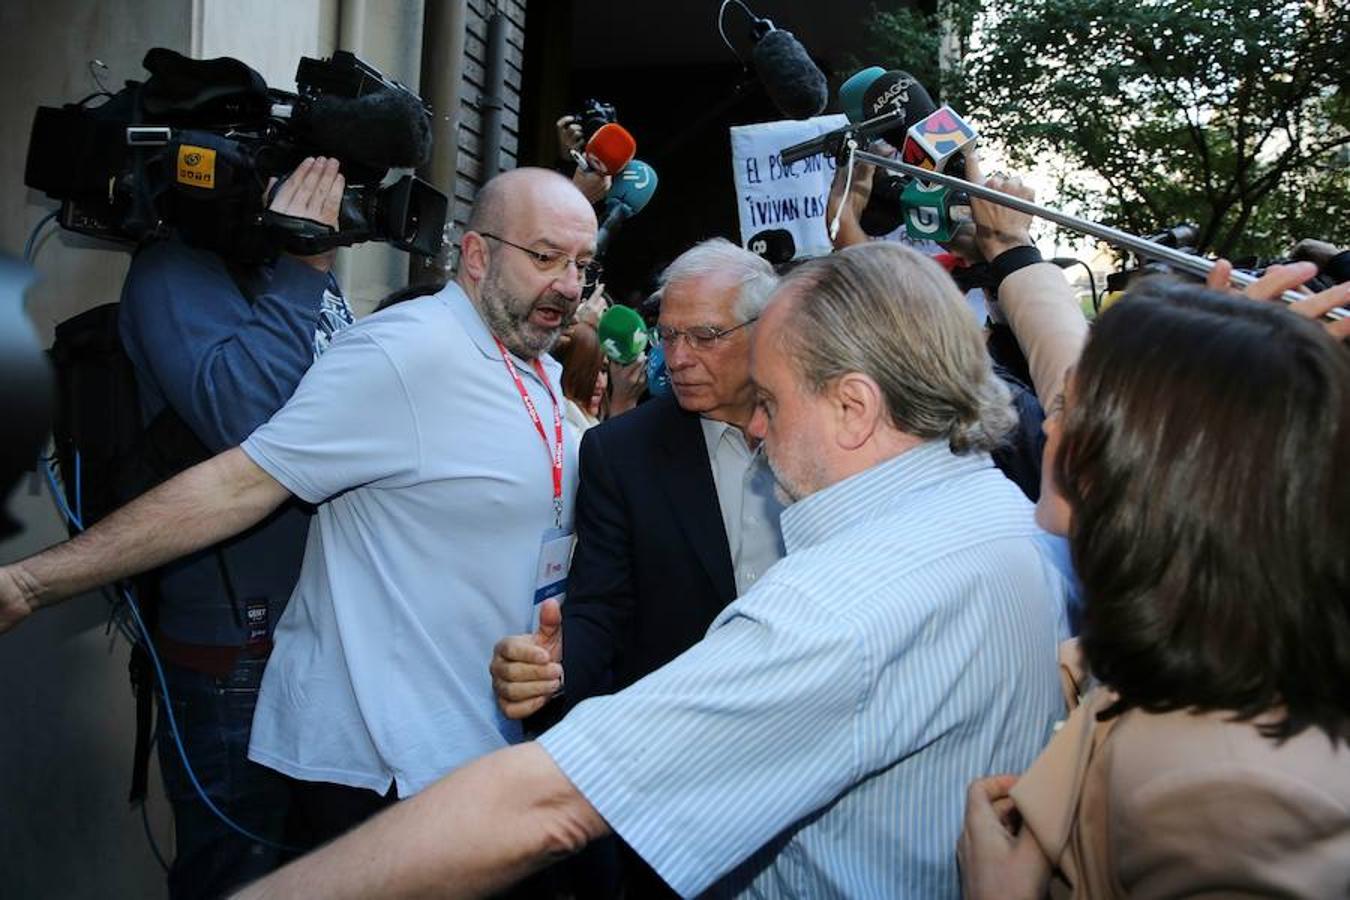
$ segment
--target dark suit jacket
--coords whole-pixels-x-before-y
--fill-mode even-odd
[[[699,415],[682,411],[672,398],[659,398],[585,432],[580,449],[580,481],[576,503],[576,544],[563,611],[563,658],[567,706],[593,695],[619,690],[672,659],[701,639],[717,614],[737,596],[732,565]]]

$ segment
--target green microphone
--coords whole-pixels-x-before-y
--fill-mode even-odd
[[[613,305],[602,314],[598,323],[598,334],[601,347],[608,358],[621,365],[628,365],[634,362],[646,348],[648,343],[648,335],[646,327],[640,315],[630,307],[622,305]]]
[[[942,243],[950,241],[960,223],[954,220],[951,211],[953,203],[952,192],[947,187],[914,180],[905,187],[899,199],[907,235],[913,239],[927,239]]]

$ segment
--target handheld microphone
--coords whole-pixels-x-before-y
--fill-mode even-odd
[[[896,147],[902,146],[908,127],[930,114],[936,108],[926,90],[910,75],[898,69],[884,73],[871,82],[864,91],[861,112],[863,120],[785,148],[779,154],[785,165],[822,153],[834,156],[840,155],[851,139],[879,135]]]
[[[862,115],[868,120],[885,114],[903,111],[903,119],[879,134],[894,147],[901,147],[910,126],[933,113],[936,107],[926,89],[910,74],[901,70],[891,70],[872,80],[863,93],[862,104]]]
[[[877,79],[885,75],[886,71],[879,66],[872,66],[856,72],[840,86],[838,95],[842,110],[850,123],[857,124],[866,118],[863,108],[863,95]]]
[[[432,140],[430,114],[415,95],[379,89],[354,99],[325,93],[307,104],[297,104],[293,114],[297,125],[304,129],[311,142],[342,161],[344,173],[350,170],[348,163],[357,163],[377,169],[421,167],[430,159]]]
[[[616,175],[633,160],[636,150],[636,142],[631,133],[617,123],[607,123],[596,130],[587,143],[582,153],[578,154],[574,151],[574,157],[579,165],[590,171],[609,176]]]
[[[969,205],[968,196],[944,186],[927,184],[917,179],[910,182],[904,189],[900,201],[907,233],[911,238],[932,240],[941,243],[947,243],[952,239],[962,222],[957,213],[957,207]]]
[[[628,365],[634,362],[646,348],[648,343],[648,332],[640,315],[630,307],[622,305],[613,305],[600,316],[597,327],[597,331],[601,348],[608,358],[621,365]]]
[[[860,103],[861,114],[866,120],[890,114],[899,117],[895,123],[880,131],[880,136],[896,147],[900,147],[909,126],[930,114],[936,108],[925,88],[910,74],[901,70],[884,71],[867,81]],[[906,218],[901,198],[905,185],[904,180],[888,172],[879,171],[874,174],[872,193],[859,218],[859,225],[867,235],[881,236],[894,232]],[[863,70],[855,78],[870,70]]]
[[[754,67],[770,99],[784,116],[794,119],[806,119],[822,113],[828,102],[828,90],[825,77],[801,44],[790,32],[777,28],[769,19],[757,19],[751,28],[755,42],[752,52]]]
[[[959,165],[958,176],[964,173],[964,157],[957,156],[965,150],[974,146],[979,133],[948,106],[945,105],[911,125],[907,131],[903,144],[901,157],[904,162],[932,171],[940,172]]]
[[[655,193],[659,181],[656,171],[642,160],[633,159],[614,177],[612,185],[603,202],[603,215],[597,234],[597,257],[603,255],[615,229],[623,222],[642,211]]]
[[[673,394],[670,382],[670,376],[665,361],[664,347],[658,342],[653,347],[647,358],[646,366],[647,374],[647,388],[652,397],[665,397]]]

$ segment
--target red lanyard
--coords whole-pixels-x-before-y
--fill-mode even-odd
[[[555,527],[562,528],[562,499],[563,453],[564,441],[561,415],[558,402],[551,389],[543,366],[537,358],[532,360],[533,367],[553,403],[553,413],[555,440],[550,450],[549,440],[540,416],[511,358],[511,354],[499,339],[493,336],[502,355],[503,361],[514,382],[532,422],[550,455],[553,487],[553,503],[555,515]]]

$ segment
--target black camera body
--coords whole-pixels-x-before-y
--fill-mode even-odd
[[[1124,266],[1119,271],[1108,273],[1106,289],[1108,293],[1125,291],[1138,279],[1160,275],[1176,276],[1188,279],[1192,277],[1163,261],[1136,257],[1134,266]],[[1193,254],[1197,252],[1198,226],[1190,222],[1180,222],[1163,231],[1150,235],[1145,239],[1163,246]]]
[[[617,113],[614,105],[591,98],[584,101],[581,112],[572,113],[572,117],[581,128],[583,145],[588,140],[604,125],[617,122]]]
[[[269,88],[258,73],[236,59],[193,60],[159,47],[147,52],[143,65],[152,75],[144,82],[132,81],[97,107],[84,102],[37,109],[30,138],[24,183],[62,202],[58,220],[65,229],[105,239],[135,243],[173,228],[188,242],[243,262],[265,261],[283,250],[307,255],[368,240],[385,241],[410,252],[433,256],[441,245],[449,201],[427,183],[408,175],[385,187],[380,184],[391,168],[424,164],[430,153],[431,110],[418,96],[343,50],[327,60],[301,58],[296,77],[298,94]],[[283,179],[309,155],[338,158],[346,185],[337,229],[268,212],[264,195],[270,178]]]

